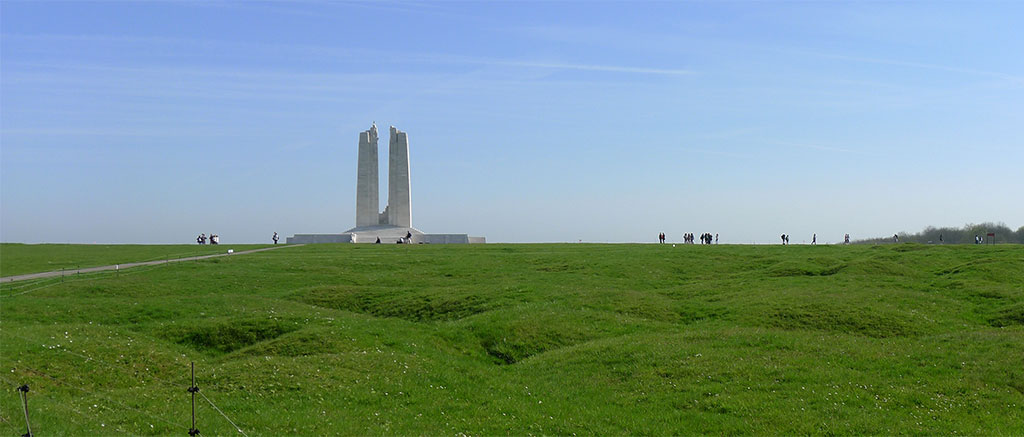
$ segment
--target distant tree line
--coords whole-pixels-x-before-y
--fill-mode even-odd
[[[963,228],[947,227],[927,227],[921,232],[912,234],[903,232],[897,234],[900,242],[909,242],[931,244],[939,244],[941,235],[941,244],[974,244],[976,235],[984,238],[984,243],[989,243],[988,233],[995,233],[995,243],[1000,244],[1009,243],[1024,244],[1024,226],[1012,231],[1005,223],[993,223],[989,222],[979,224],[966,224]],[[893,242],[892,236],[854,241],[858,244],[876,244]]]

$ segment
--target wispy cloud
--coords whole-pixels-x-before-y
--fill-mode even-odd
[[[989,77],[1011,81],[1017,85],[1024,85],[1024,76],[991,71],[960,67],[918,62],[892,59],[870,57],[856,56],[841,54],[825,53],[795,49],[785,51],[796,54],[861,63],[895,66],[965,74],[972,75]]]
[[[822,151],[833,152],[848,154],[854,154],[870,156],[878,156],[877,154],[863,150],[859,150],[816,143],[797,142],[785,141],[761,141],[766,144],[767,144],[797,148],[809,149]]]
[[[306,60],[311,55],[322,58],[341,60],[348,62],[359,59],[372,59],[376,62],[403,63],[424,63],[458,65],[480,65],[548,69],[655,75],[670,75],[674,76],[695,74],[694,70],[645,65],[630,65],[598,64],[560,60],[515,59],[483,57],[444,53],[410,53],[302,44],[257,43],[203,39],[130,36],[45,34],[38,35],[4,34],[0,36],[5,39],[68,41],[76,41],[93,43],[128,44],[140,46],[161,45],[180,45],[203,48],[215,51],[230,51],[233,57],[242,55],[241,50],[248,50],[262,58],[270,51],[280,55],[292,55]]]
[[[719,150],[715,150],[706,148],[688,147],[683,147],[675,150],[698,153],[708,155],[719,156],[742,159],[756,159],[757,157],[752,154],[741,153]]]
[[[691,70],[626,66],[585,64],[577,63],[544,62],[522,61],[509,61],[479,60],[476,62],[494,65],[504,65],[511,66],[575,70],[646,74],[661,75],[691,75],[696,73]]]

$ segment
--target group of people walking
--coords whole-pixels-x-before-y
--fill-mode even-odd
[[[211,234],[208,238],[205,233],[201,233],[196,239],[197,244],[204,245],[209,241],[209,244],[215,245],[219,244],[219,235]],[[276,238],[276,232],[275,235]],[[276,240],[275,243],[276,245]]]
[[[702,244],[718,244],[718,234],[704,233],[700,237]],[[695,244],[695,235],[692,233],[687,233],[683,235],[684,244]],[[659,243],[665,243],[666,237],[664,233],[659,233]]]

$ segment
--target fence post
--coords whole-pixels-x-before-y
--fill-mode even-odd
[[[195,409],[195,396],[199,389],[195,384],[194,366],[194,362],[192,362],[191,365],[192,384],[188,390],[191,394],[192,418],[192,425],[188,433],[189,435],[193,437],[200,434],[200,431],[196,428]]]
[[[30,425],[28,409],[27,404],[27,395],[29,388],[27,384],[21,386],[17,389],[22,399],[27,431],[22,437],[33,437]]]

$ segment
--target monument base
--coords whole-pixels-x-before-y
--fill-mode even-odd
[[[379,237],[382,244],[394,244],[407,235],[411,234],[411,244],[481,244],[486,243],[485,237],[471,237],[466,234],[426,234],[414,228],[400,227],[385,225],[353,228],[341,234],[297,234],[285,239],[288,244],[352,243],[375,243]]]

